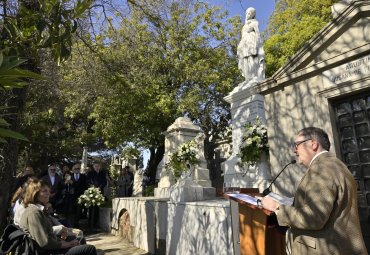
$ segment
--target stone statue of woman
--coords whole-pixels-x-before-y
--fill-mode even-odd
[[[238,63],[238,67],[242,72],[242,74],[245,79],[246,83],[248,83],[251,81],[262,81],[265,77],[265,69],[264,52],[261,40],[258,26],[258,22],[255,18],[256,14],[256,10],[251,7],[246,10],[246,18],[245,23],[242,29],[242,36],[241,40],[238,45],[237,49]]]

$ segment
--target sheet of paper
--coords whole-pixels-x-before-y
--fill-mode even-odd
[[[280,204],[287,205],[292,205],[294,200],[294,198],[286,197],[273,192],[271,192],[265,197],[269,197],[276,201]]]
[[[246,194],[244,194],[238,193],[240,194],[234,193],[230,193],[232,194],[227,194],[228,196],[236,198],[245,202],[250,203],[248,204],[258,205],[257,202],[257,198],[250,196]]]

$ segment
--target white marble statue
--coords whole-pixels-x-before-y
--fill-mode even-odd
[[[255,18],[256,14],[256,10],[251,7],[246,10],[246,18],[245,23],[242,29],[242,36],[241,40],[238,45],[237,49],[238,61],[238,66],[241,71],[246,83],[248,83],[251,81],[262,81],[265,77],[265,61],[264,56],[265,56],[261,40],[258,26],[258,22]]]

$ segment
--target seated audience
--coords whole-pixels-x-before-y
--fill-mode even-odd
[[[33,181],[28,184],[24,197],[23,202],[25,209],[19,223],[20,228],[27,233],[29,233],[31,237],[39,246],[41,250],[40,253],[43,254],[55,253],[59,254],[74,255],[82,254],[87,255],[97,255],[96,250],[94,246],[90,245],[81,245],[78,239],[75,239],[71,241],[66,241],[66,236],[59,238],[53,233],[52,222],[48,216],[44,212],[45,205],[49,204],[50,191],[50,187],[48,183],[41,180],[42,181]]]

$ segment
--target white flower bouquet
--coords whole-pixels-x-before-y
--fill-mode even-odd
[[[173,171],[174,177],[179,178],[183,172],[188,171],[189,171],[192,165],[194,166],[200,162],[199,151],[197,144],[194,140],[190,140],[180,145],[174,153],[170,156],[170,160],[168,164],[167,163],[167,168],[169,168]]]
[[[101,192],[99,188],[93,187],[89,187],[78,199],[78,204],[84,205],[85,207],[96,206],[94,205],[100,206],[103,202],[104,204],[105,199]]]
[[[242,138],[242,142],[241,142],[239,155],[242,163],[247,164],[252,166],[256,164],[260,159],[262,153],[266,153],[268,156],[269,149],[268,142],[267,129],[265,125],[261,121],[257,115],[256,120],[254,124],[250,123],[244,126],[243,131]]]

